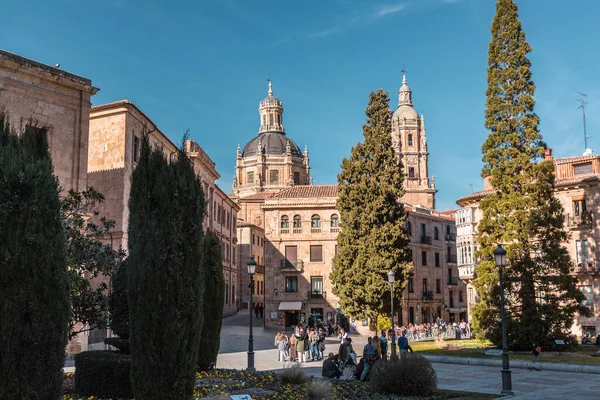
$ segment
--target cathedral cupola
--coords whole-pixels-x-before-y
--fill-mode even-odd
[[[412,107],[412,92],[407,83],[406,77],[407,76],[403,75],[402,85],[399,90],[399,101],[398,106],[407,105]]]
[[[259,112],[261,123],[259,130],[259,134],[269,132],[276,132],[285,133],[282,120],[283,109],[281,101],[273,95],[272,84],[270,78],[268,81],[268,95],[259,103]]]
[[[402,85],[399,90],[398,95],[399,100],[398,104],[398,108],[394,114],[394,118],[399,124],[406,120],[415,121],[419,120],[419,116],[417,112],[413,107],[412,98],[412,92],[407,84],[406,75],[403,75]]]

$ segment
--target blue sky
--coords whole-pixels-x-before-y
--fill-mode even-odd
[[[0,48],[89,77],[101,91],[91,99],[95,105],[122,99],[134,101],[173,140],[178,142],[186,128],[212,158],[222,176],[220,186],[229,193],[234,171],[236,150],[258,134],[258,103],[267,93],[266,78],[272,77],[274,93],[283,101],[286,132],[302,148],[308,144],[314,183],[335,183],[341,161],[361,138],[369,92],[382,87],[390,92],[391,104],[395,109],[404,64],[416,109],[425,116],[430,154],[430,173],[436,176],[438,210],[455,208],[455,199],[481,187],[481,145],[487,134],[483,126],[489,29],[495,9],[493,0],[408,0],[404,1],[332,0],[310,1],[224,0],[186,1],[82,0],[31,1],[23,0],[3,3]],[[519,0],[520,16],[530,44],[538,112],[543,136],[558,157],[583,153],[583,126],[577,91],[588,93],[588,135],[591,148],[600,152],[600,80],[598,76],[600,32],[597,28],[600,0]]]

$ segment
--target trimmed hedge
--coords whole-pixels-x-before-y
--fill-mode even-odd
[[[125,354],[130,354],[130,348],[129,339],[125,339],[118,337],[112,337],[110,338],[105,338],[104,341],[105,344],[115,347],[119,350],[120,353]]]
[[[399,357],[393,357],[389,360],[380,360],[373,366],[369,374],[370,384],[373,390],[379,393],[387,393],[405,396],[421,396],[426,397],[431,395],[437,388],[437,375],[430,362],[422,356],[414,354],[401,353]]]
[[[75,358],[75,383],[74,390],[78,395],[103,397],[112,398],[133,398],[130,376],[131,368],[131,356],[116,352],[104,351],[89,351],[78,354]]]

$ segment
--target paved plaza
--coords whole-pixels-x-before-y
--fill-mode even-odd
[[[513,389],[518,399],[544,399],[579,400],[600,398],[600,375],[554,371],[530,371],[526,369],[514,368],[512,372]],[[486,366],[432,363],[438,375],[438,386],[442,389],[459,390],[486,393],[499,393],[501,389],[501,375],[500,368]],[[242,313],[224,319],[221,340],[221,347],[217,363],[218,368],[237,369],[245,369],[247,365],[248,329],[248,313]],[[262,371],[270,370],[277,371],[288,366],[277,361],[278,353],[272,344],[276,331],[263,329],[263,319],[254,319],[254,324],[259,326],[254,328],[255,358],[255,369]],[[322,362],[309,362],[301,366],[311,375],[320,376]],[[339,345],[337,338],[327,338],[325,353],[332,352],[336,353]],[[355,351],[360,354],[362,347],[366,340],[358,336],[353,337]]]

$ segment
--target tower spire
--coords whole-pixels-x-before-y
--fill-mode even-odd
[[[266,80],[268,81],[268,95],[271,96],[273,95],[272,86],[272,82],[270,78]]]

